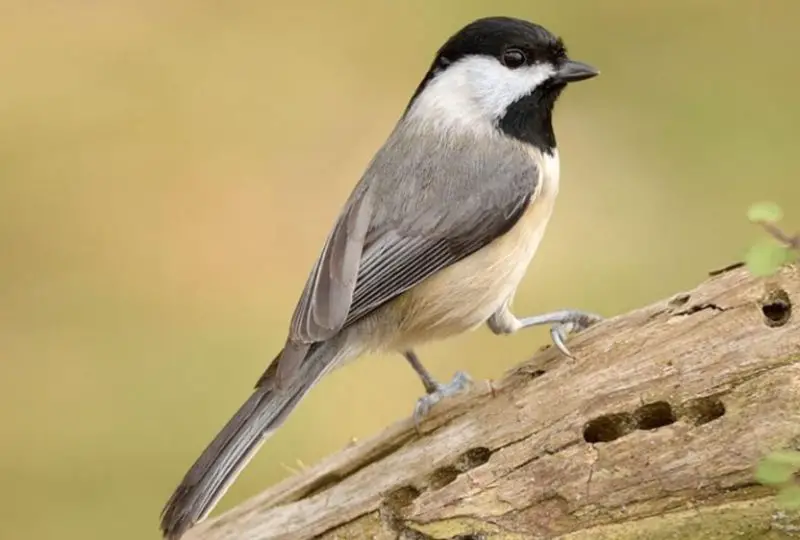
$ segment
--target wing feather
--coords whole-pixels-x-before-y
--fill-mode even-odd
[[[402,237],[395,234],[385,235],[363,255],[361,266],[364,270],[359,275],[346,325],[352,324],[375,309],[413,287],[428,277],[477,251],[509,230],[524,212],[530,202],[532,193],[520,193],[518,199],[511,201],[507,208],[498,208],[493,212],[481,213],[465,223],[466,227],[451,235],[441,237],[420,235]]]
[[[357,281],[359,265],[370,220],[371,209],[368,196],[365,194],[348,204],[332,230],[313,268],[297,306],[291,324],[289,340],[307,344],[328,339],[341,329],[348,315],[352,297]]]

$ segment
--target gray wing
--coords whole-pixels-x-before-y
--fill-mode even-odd
[[[504,199],[502,205],[492,204],[491,199],[486,200],[487,193],[476,194],[472,199],[453,204],[437,217],[438,223],[425,225],[426,213],[421,211],[417,216],[418,223],[410,222],[407,228],[386,231],[370,242],[364,251],[350,308],[344,327],[352,324],[394,298],[413,287],[428,277],[474,253],[511,229],[529,205],[533,194],[531,190],[526,192],[519,192]]]
[[[418,137],[403,138],[395,133],[376,156],[339,217],[312,271],[293,317],[289,338],[290,347],[282,355],[279,371],[284,374],[292,371],[303,358],[308,345],[328,339],[438,271],[472,254],[508,231],[517,221],[535,196],[540,171],[528,153],[514,144],[486,145],[486,141],[464,141],[460,144],[432,145]]]
[[[322,251],[313,268],[297,306],[291,324],[289,341],[307,344],[322,341],[329,338],[341,329],[348,314],[357,280],[360,263],[371,216],[371,207],[368,197],[361,193],[355,193],[337,221],[324,246]]]

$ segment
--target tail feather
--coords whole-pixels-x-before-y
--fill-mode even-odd
[[[280,426],[309,390],[335,363],[337,351],[325,343],[311,349],[296,375],[285,389],[275,389],[272,380],[276,371],[273,364],[259,382],[259,386],[222,429],[188,471],[180,484],[166,504],[161,515],[161,529],[164,536],[171,540],[177,540],[190,528],[206,517],[267,438]]]

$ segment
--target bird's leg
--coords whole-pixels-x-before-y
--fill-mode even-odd
[[[407,350],[403,354],[406,359],[418,375],[426,391],[426,395],[420,398],[416,404],[413,417],[416,426],[418,426],[420,421],[430,410],[434,405],[443,399],[457,394],[469,388],[472,381],[470,377],[462,371],[458,371],[448,383],[442,384],[438,383],[420,361],[414,350]]]
[[[551,325],[550,333],[554,345],[566,356],[573,357],[565,344],[568,334],[581,331],[602,320],[601,316],[591,313],[568,309],[519,319],[510,310],[510,300],[503,304],[497,312],[491,316],[487,323],[492,332],[496,334],[511,334],[521,329],[541,325]]]

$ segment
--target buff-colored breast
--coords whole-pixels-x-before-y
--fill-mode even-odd
[[[559,187],[559,162],[557,153],[553,156],[543,156],[532,152],[532,158],[542,165],[539,180],[531,203],[512,229],[477,252],[430,277],[397,299],[390,310],[393,329],[389,340],[391,349],[402,350],[427,341],[441,339],[473,329],[482,324],[508,299],[513,296],[529,265],[540,243],[553,210]]]

